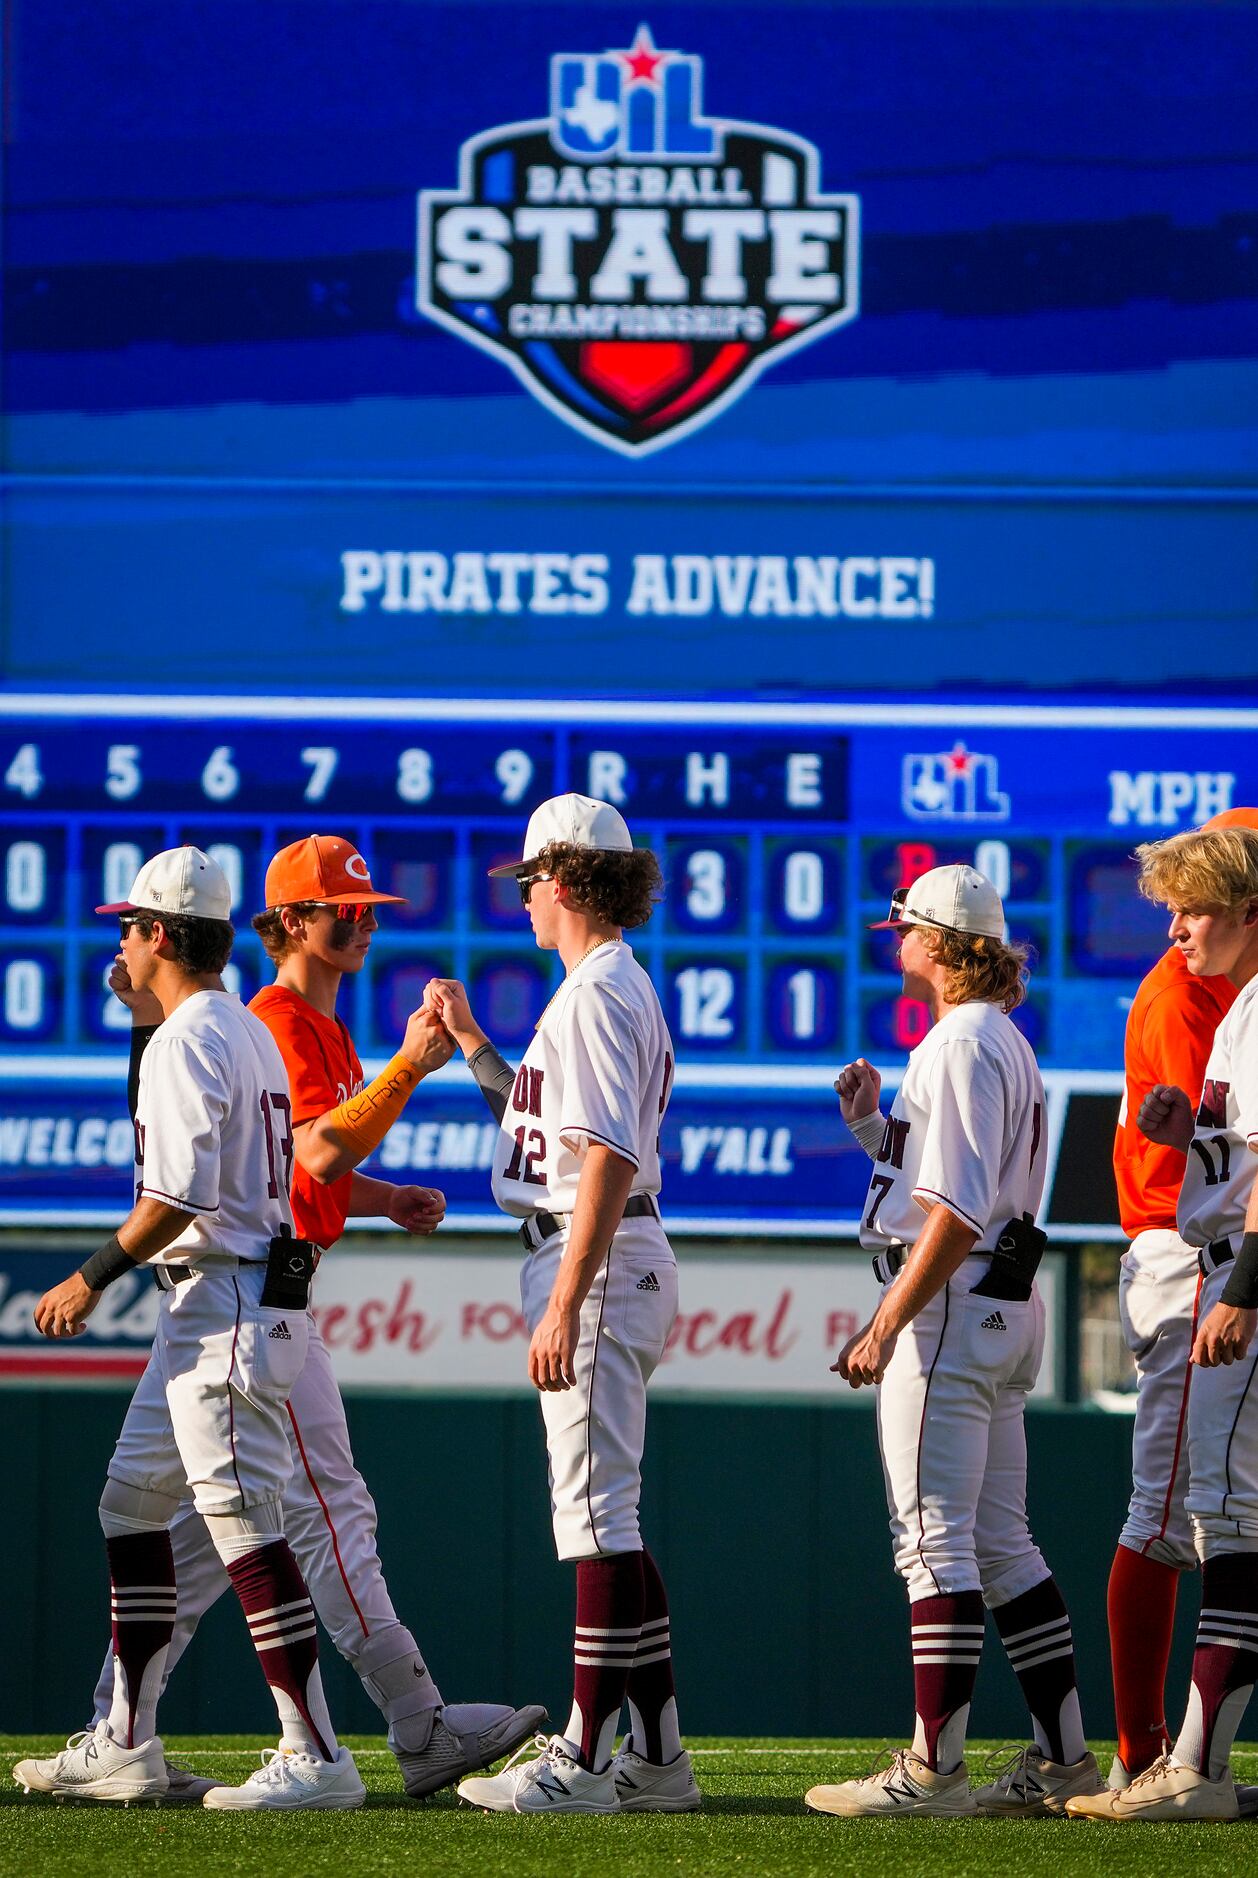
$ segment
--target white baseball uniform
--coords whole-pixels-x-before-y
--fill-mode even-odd
[[[554,1533],[559,1558],[576,1559],[641,1550],[638,1520],[647,1382],[662,1356],[678,1310],[675,1258],[653,1204],[660,1187],[659,1131],[672,1080],[673,1048],[654,987],[624,941],[608,941],[591,952],[569,972],[541,1019],[520,1067],[501,1124],[492,1175],[494,1198],[505,1211],[524,1220],[552,1213],[559,1226],[531,1250],[521,1274],[522,1311],[531,1334],[545,1312],[564,1248],[585,1152],[592,1143],[608,1146],[635,1167],[629,1204],[653,1209],[623,1219],[581,1309],[574,1388],[541,1394],[550,1468]]]
[[[991,1271],[990,1254],[1008,1221],[1036,1213],[1045,1177],[1044,1090],[1031,1048],[1008,1017],[990,1002],[974,1001],[947,1011],[911,1054],[875,1160],[861,1232],[861,1244],[883,1251],[884,1272],[916,1238],[929,1210],[940,1201],[979,1234],[974,1250],[947,1284],[902,1331],[878,1393],[878,1427],[896,1560],[912,1600],[981,1589],[989,1608],[1008,1603],[1050,1575],[1027,1526],[1024,1408],[1042,1359],[1045,1315],[1038,1293],[1014,1300],[975,1292]]]
[[[283,1420],[291,1470],[283,1490],[283,1526],[323,1626],[383,1709],[390,1700],[395,1711],[441,1707],[441,1695],[392,1605],[376,1543],[377,1512],[372,1496],[354,1461],[344,1407],[330,1357],[312,1311],[303,1317],[305,1360],[293,1378]],[[362,1087],[362,1070],[346,1030],[291,995],[270,992],[262,1008],[284,1007],[288,1020],[281,1032],[287,1056],[278,1050],[299,1126]],[[179,1598],[177,1618],[165,1665],[166,1681],[190,1643],[201,1617],[228,1588],[229,1581],[207,1527],[186,1499],[171,1529]],[[337,1207],[326,1208],[326,1189],[315,1195],[328,1218],[299,1219],[305,1234],[339,1232]],[[112,1654],[106,1655],[96,1693],[96,1716],[109,1713],[113,1680]],[[407,1663],[406,1704],[399,1703],[390,1666],[411,1655],[420,1666]],[[145,1072],[164,1032],[165,1025],[148,1043],[142,1060]],[[299,1187],[299,1207],[308,1210],[309,1178]]]
[[[186,998],[152,1039],[142,1065],[136,1123],[139,1193],[191,1212],[191,1222],[152,1264],[192,1269],[192,1276],[165,1289],[151,1358],[132,1398],[108,1472],[117,1481],[180,1498],[189,1490],[200,1513],[230,1514],[280,1499],[290,1471],[285,1402],[306,1354],[306,1313],[264,1308],[260,1303],[270,1239],[293,1229],[287,1184],[292,1150],[287,1079],[278,1049],[265,1027],[228,993],[205,990]]]
[[[1188,1487],[1187,1417],[1200,1282],[1197,1254],[1174,1229],[1184,1163],[1182,1153],[1148,1141],[1136,1123],[1143,1099],[1156,1084],[1179,1085],[1197,1102],[1214,1033],[1236,994],[1226,979],[1193,977],[1174,946],[1155,963],[1139,987],[1128,1016],[1124,1046],[1124,1090],[1112,1156],[1121,1220],[1130,1242],[1119,1269],[1119,1312],[1123,1333],[1136,1367],[1137,1393],[1132,1439],[1132,1494],[1120,1538],[1122,1546],[1162,1564],[1189,1570],[1197,1565],[1192,1526],[1185,1503]]]
[[[1200,1249],[1204,1273],[1199,1313],[1202,1321],[1220,1299],[1244,1232],[1245,1215],[1258,1163],[1258,978],[1245,986],[1215,1032],[1180,1194],[1177,1223],[1184,1240]],[[1257,1342],[1240,1362],[1195,1371],[1189,1397],[1189,1489],[1187,1501],[1200,1557],[1208,1558],[1219,1552],[1258,1551],[1258,1346]]]

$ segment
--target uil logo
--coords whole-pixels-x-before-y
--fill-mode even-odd
[[[817,147],[789,131],[703,115],[703,60],[682,51],[657,49],[645,24],[629,48],[551,57],[549,117],[481,131],[462,145],[457,189],[424,189],[419,196],[417,300],[424,314],[505,362],[535,397],[575,429],[623,455],[642,456],[706,424],[750,387],[765,366],[854,318],[858,310],[858,197],[821,193]]]

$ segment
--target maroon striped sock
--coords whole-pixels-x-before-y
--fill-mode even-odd
[[[170,1532],[164,1529],[106,1537],[111,1585],[112,1648],[114,1660],[114,1688],[108,1727],[114,1738],[130,1748],[156,1735],[156,1709],[168,1647],[173,1636],[177,1596]]]
[[[642,1629],[645,1594],[642,1552],[635,1552],[577,1562],[577,1601],[574,1647],[574,1701],[565,1736],[585,1768],[600,1773],[608,1763],[625,1696],[627,1680]]]
[[[1202,1603],[1193,1662],[1191,1687],[1185,1720],[1174,1749],[1175,1759],[1218,1781],[1226,1772],[1233,1743],[1258,1676],[1258,1555],[1238,1553],[1217,1555],[1202,1562]]]
[[[1036,1743],[1047,1758],[1060,1764],[1075,1764],[1087,1751],[1080,1714],[1070,1618],[1055,1580],[1050,1576],[1016,1599],[995,1609],[993,1616],[1031,1715]]]
[[[910,1609],[916,1718],[913,1750],[934,1771],[950,1774],[963,1759],[965,1737],[984,1633],[984,1606],[978,1590],[915,1600]]]
[[[633,1748],[656,1765],[669,1763],[681,1752],[670,1636],[669,1606],[664,1582],[652,1555],[644,1549],[642,1555],[645,1597],[641,1635],[626,1686]]]
[[[324,1698],[318,1664],[315,1619],[307,1588],[286,1539],[267,1543],[225,1565],[246,1616],[252,1640],[278,1710],[285,1745],[308,1749],[324,1761],[335,1759],[338,1747]]]

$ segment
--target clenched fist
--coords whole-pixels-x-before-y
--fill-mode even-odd
[[[421,1007],[412,1013],[408,1020],[400,1052],[422,1076],[442,1067],[451,1060],[455,1045],[441,1020],[434,1011]]]
[[[843,1121],[849,1125],[878,1111],[881,1083],[880,1073],[863,1057],[845,1066],[840,1072],[833,1085],[839,1097]]]
[[[1137,1126],[1145,1137],[1156,1144],[1170,1146],[1186,1153],[1194,1132],[1194,1116],[1190,1099],[1184,1091],[1176,1086],[1154,1085],[1143,1100],[1137,1118]]]

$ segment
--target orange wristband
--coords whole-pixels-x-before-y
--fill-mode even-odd
[[[380,1074],[358,1094],[349,1098],[330,1113],[329,1120],[338,1133],[346,1138],[358,1152],[360,1159],[365,1158],[379,1146],[420,1079],[419,1072],[407,1059],[397,1053]]]

